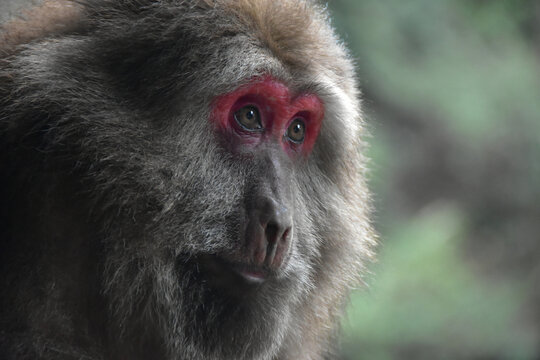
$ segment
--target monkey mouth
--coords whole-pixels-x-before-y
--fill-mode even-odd
[[[244,295],[247,293],[255,290],[274,277],[273,272],[263,267],[247,264],[240,262],[227,260],[217,255],[202,255],[197,257],[196,261],[200,272],[207,278],[208,283],[214,287],[226,290],[236,295],[240,294]]]
[[[256,284],[262,283],[266,280],[267,276],[266,272],[259,270],[254,270],[238,268],[233,268],[246,282]]]

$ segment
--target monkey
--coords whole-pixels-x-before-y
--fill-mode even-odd
[[[371,224],[371,202],[367,184],[366,131],[352,57],[333,29],[326,8],[312,0],[45,0],[26,9],[22,15],[4,23],[0,35],[0,249],[1,258],[0,359],[267,359],[328,359],[337,356],[340,321],[350,290],[359,285],[375,252],[376,237]]]

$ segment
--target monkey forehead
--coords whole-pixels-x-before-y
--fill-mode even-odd
[[[222,68],[219,64],[227,63],[231,72],[222,72],[220,76],[236,75],[236,81],[230,78],[229,84],[237,84],[239,79],[247,80],[256,75],[267,73],[285,82],[293,89],[296,84],[292,81],[301,82],[303,78],[312,83],[312,75],[323,74],[333,82],[341,84],[344,91],[352,95],[356,86],[353,66],[346,48],[336,35],[330,23],[326,9],[309,0],[204,0],[208,7],[196,16],[197,21],[208,21],[212,26],[202,34],[199,27],[198,32],[206,41],[199,45],[215,49],[219,47],[219,51],[212,50],[207,52],[213,58],[216,69]],[[303,83],[297,87],[305,87]]]
[[[225,13],[233,15],[238,21],[245,32],[255,38],[277,58],[286,65],[292,67],[306,68],[314,63],[328,63],[331,58],[341,55],[340,45],[336,46],[338,42],[328,21],[326,10],[316,5],[314,1],[302,0],[282,0],[278,1],[272,0],[207,0],[223,7]]]

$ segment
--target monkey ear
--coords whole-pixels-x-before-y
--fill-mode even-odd
[[[23,10],[11,20],[4,24],[0,28],[0,53],[5,55],[10,53],[20,44],[24,44],[43,37],[53,34],[65,32],[75,27],[79,23],[81,12],[81,5],[74,1],[64,0],[45,0],[40,4]]]

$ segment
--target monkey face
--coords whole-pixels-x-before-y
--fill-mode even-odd
[[[317,138],[323,116],[323,107],[319,98],[312,94],[301,94],[291,98],[289,89],[282,83],[268,77],[261,80],[256,80],[230,93],[218,97],[214,102],[210,120],[215,128],[218,141],[236,157],[240,156],[261,170],[255,176],[251,176],[244,195],[243,208],[239,213],[240,238],[239,247],[228,263],[218,262],[215,277],[220,277],[220,273],[227,273],[226,267],[241,276],[246,283],[261,284],[270,276],[274,276],[287,261],[294,236],[294,197],[296,193],[292,188],[290,174],[299,158],[308,156]],[[230,281],[225,287],[236,287]],[[212,261],[207,258],[205,264]]]

